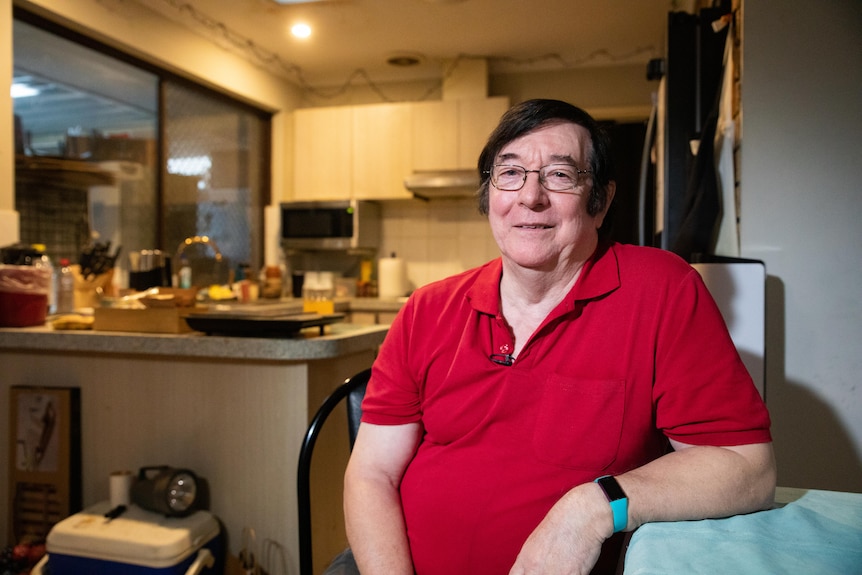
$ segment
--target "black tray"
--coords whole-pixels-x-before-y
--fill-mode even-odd
[[[324,326],[342,321],[345,314],[329,314],[325,315],[317,314],[259,314],[199,313],[189,315],[185,317],[187,323],[194,330],[204,332],[208,334],[219,334],[252,337],[295,337],[301,330],[312,327],[320,327],[320,335],[324,334]]]

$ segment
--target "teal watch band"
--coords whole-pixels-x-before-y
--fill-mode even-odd
[[[614,533],[622,531],[626,528],[628,521],[628,498],[616,480],[612,475],[596,478],[595,482],[600,486],[608,500],[613,514]]]

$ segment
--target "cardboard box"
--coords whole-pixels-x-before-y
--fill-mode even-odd
[[[154,333],[186,333],[192,331],[184,318],[191,313],[206,311],[204,307],[157,307],[144,309],[100,308],[94,308],[94,330]]]

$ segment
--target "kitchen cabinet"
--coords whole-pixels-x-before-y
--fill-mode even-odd
[[[412,197],[404,188],[403,181],[410,172],[410,105],[406,103],[300,109],[295,112],[294,187],[291,199],[299,201],[346,199],[395,199]]]
[[[363,199],[367,200],[404,199],[413,197],[403,186],[404,178],[416,171],[474,169],[479,154],[488,136],[510,104],[507,97],[479,99],[392,103],[351,106],[301,109],[295,111],[294,174],[293,200]]]
[[[294,114],[294,173],[293,200],[329,200],[351,198],[353,171],[353,111],[351,107],[327,107],[296,110]]]
[[[459,108],[458,131],[459,169],[476,169],[478,158],[490,134],[496,127],[501,117],[509,109],[509,97],[496,97],[484,99],[467,99],[458,101]]]
[[[410,149],[411,107],[409,103],[386,104],[358,106],[353,108],[353,156],[352,199],[409,199],[413,195],[404,188],[404,179],[410,175],[412,155]]]
[[[458,144],[458,119],[459,107],[457,101],[431,101],[414,104],[411,131],[413,157],[412,162],[413,168],[418,171],[426,171],[446,169],[457,169],[459,163]]]
[[[346,321],[352,324],[361,325],[391,325],[393,322],[398,312],[396,311],[385,311],[379,310],[377,311],[353,311],[348,314]]]
[[[367,298],[354,298],[350,303],[349,313],[347,315],[347,321],[353,324],[362,325],[387,325],[392,323],[403,305],[405,298],[389,299]]]
[[[509,99],[505,97],[434,101],[413,104],[412,126],[411,131],[413,156],[412,165],[413,171],[428,171],[474,169],[479,155],[490,133],[496,126],[501,116],[509,108]]]

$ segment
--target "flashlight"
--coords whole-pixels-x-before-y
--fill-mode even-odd
[[[140,468],[137,479],[131,488],[131,499],[133,503],[145,509],[171,517],[183,517],[188,515],[199,508],[200,500],[199,480],[193,471],[186,469],[179,469],[168,466],[152,466]]]

